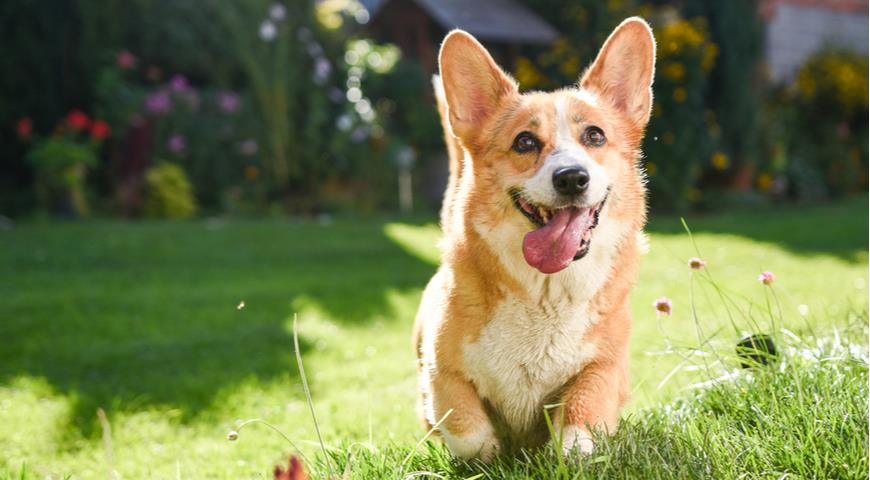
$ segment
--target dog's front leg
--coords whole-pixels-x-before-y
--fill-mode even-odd
[[[615,431],[620,408],[628,396],[628,378],[626,362],[615,359],[599,363],[590,364],[568,385],[562,396],[563,406],[557,411],[553,421],[557,423],[563,422],[558,430],[561,437],[561,445],[564,455],[575,449],[584,454],[590,454],[594,447],[591,430]]]
[[[499,444],[494,429],[474,386],[459,373],[446,371],[432,373],[432,405],[435,422],[444,417],[448,411],[452,411],[439,426],[439,431],[444,441],[453,455],[466,460],[476,458],[487,461],[498,452]]]

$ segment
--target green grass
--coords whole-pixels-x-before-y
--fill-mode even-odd
[[[300,347],[324,439],[342,459],[353,441],[351,468],[354,478],[393,477],[421,435],[414,411],[414,361],[409,330],[421,291],[437,264],[437,227],[426,223],[396,223],[343,219],[331,224],[277,220],[255,221],[25,223],[0,233],[0,478],[108,478],[115,469],[122,478],[263,478],[292,449],[280,435],[258,424],[246,426],[235,443],[225,439],[240,419],[261,418],[275,425],[313,458],[319,449],[292,350],[292,313],[299,313]],[[530,453],[527,460],[504,460],[487,467],[454,464],[439,446],[426,444],[409,460],[404,473],[423,470],[453,477],[501,477],[596,475],[623,477],[736,477],[744,470],[765,478],[785,471],[797,476],[867,477],[867,359],[857,361],[840,352],[824,362],[792,361],[781,373],[761,372],[702,391],[690,386],[727,371],[735,363],[727,354],[745,332],[773,332],[782,343],[802,347],[791,335],[813,342],[846,327],[864,332],[867,306],[867,199],[861,198],[832,206],[745,212],[687,219],[710,275],[734,303],[724,303],[706,275],[691,275],[685,259],[696,254],[677,217],[654,218],[650,225],[651,247],[633,297],[634,325],[632,351],[633,394],[621,432],[604,442],[595,458],[562,469],[549,451]],[[657,319],[650,304],[663,294],[674,299],[674,315]],[[762,287],[755,279],[762,269],[778,275],[773,289]],[[112,435],[105,438],[95,411],[106,410]],[[718,355],[691,355],[693,346]]]

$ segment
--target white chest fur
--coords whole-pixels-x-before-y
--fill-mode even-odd
[[[526,264],[516,240],[525,234],[521,226],[503,223],[491,229],[476,223],[475,228],[490,244],[507,270],[528,291],[528,302],[508,297],[496,310],[483,328],[477,341],[464,345],[464,364],[467,374],[478,390],[478,394],[496,408],[515,434],[524,434],[543,414],[544,402],[585,366],[596,354],[596,346],[584,338],[589,327],[598,321],[589,307],[590,300],[602,288],[614,265],[616,246],[626,233],[628,225],[606,220],[610,206],[606,205],[587,256],[561,272],[546,277]]]
[[[567,298],[556,301],[533,305],[525,304],[513,299],[506,300],[496,311],[494,316],[483,329],[477,341],[466,345],[464,351],[466,373],[477,387],[479,395],[489,401],[516,434],[521,434],[529,430],[542,415],[545,401],[583,367],[595,355],[595,345],[584,341],[584,334],[593,320],[587,313],[587,301],[579,305]]]

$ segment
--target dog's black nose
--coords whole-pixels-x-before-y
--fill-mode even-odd
[[[589,181],[589,173],[583,166],[572,166],[558,169],[553,174],[552,180],[555,190],[562,195],[571,196],[576,196],[581,194],[587,189]]]

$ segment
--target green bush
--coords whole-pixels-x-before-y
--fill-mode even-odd
[[[149,217],[179,219],[190,218],[196,213],[197,209],[192,187],[183,169],[178,165],[167,162],[163,162],[149,169],[145,174],[146,194],[145,212]]]
[[[27,158],[35,171],[37,196],[43,208],[55,213],[77,216],[87,215],[89,209],[85,193],[85,183],[87,168],[97,163],[97,156],[93,145],[81,143],[74,139],[63,136],[57,136],[38,141],[28,153]]]
[[[841,196],[848,193],[866,191],[867,187],[868,93],[868,61],[866,56],[840,51],[826,50],[810,58],[798,72],[790,94],[795,108],[791,130],[790,157],[801,164],[804,172],[811,170],[818,174],[830,196]],[[792,161],[790,175],[795,183],[798,170]]]
[[[835,50],[825,49],[810,57],[798,71],[790,84],[773,91],[765,110],[766,160],[761,163],[762,171],[757,180],[759,190],[803,201],[816,201],[867,191],[868,149],[868,64],[866,56]]]
[[[658,46],[653,110],[643,147],[653,206],[669,210],[683,211],[703,201],[702,192],[697,186],[703,172],[707,168],[722,170],[728,167],[729,157],[717,149],[717,126],[714,113],[706,106],[709,73],[715,64],[718,48],[710,39],[704,18],[687,20],[678,18],[654,28]]]

